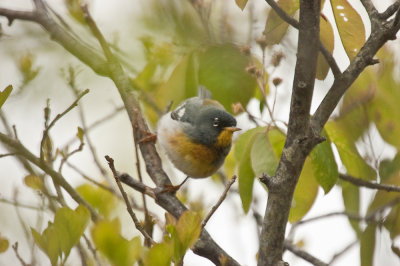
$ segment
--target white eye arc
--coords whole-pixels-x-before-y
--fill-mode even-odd
[[[220,123],[220,121],[218,117],[214,118],[213,126],[216,127],[218,127]]]

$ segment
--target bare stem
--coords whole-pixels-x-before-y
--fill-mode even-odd
[[[140,222],[133,211],[133,210],[127,195],[122,186],[117,172],[114,166],[114,160],[110,157],[106,155],[105,157],[113,174],[119,189],[122,195],[124,200],[127,207],[127,210],[131,217],[135,225],[135,226],[138,230],[145,238],[148,242],[154,245],[156,243],[151,237],[144,229]]]
[[[201,224],[201,225],[203,229],[211,217],[219,207],[225,199],[229,190],[235,181],[236,181],[237,177],[235,174],[229,181],[226,185],[225,189],[217,202],[212,208],[205,218],[204,219]]]
[[[372,189],[385,190],[383,191],[394,192],[400,192],[400,186],[398,186],[387,184],[382,184],[374,183],[358,178],[353,177],[349,175],[343,174],[339,174],[339,178],[346,181],[351,183],[357,186],[360,186]]]

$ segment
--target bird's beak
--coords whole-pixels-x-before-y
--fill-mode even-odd
[[[241,130],[240,128],[234,127],[224,127],[224,131],[225,130],[229,131],[233,133],[233,132]]]

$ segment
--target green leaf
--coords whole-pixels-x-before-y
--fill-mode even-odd
[[[5,253],[3,252],[7,251],[8,247],[9,247],[9,243],[8,239],[2,236],[1,235],[0,233],[0,253]]]
[[[235,157],[238,162],[238,170],[239,194],[242,202],[242,206],[245,213],[247,213],[249,209],[252,199],[252,193],[255,175],[251,165],[251,153],[252,145],[258,132],[262,132],[267,129],[264,127],[257,127],[246,132],[239,136],[236,142],[234,147],[234,151]]]
[[[58,258],[62,256],[62,253],[59,239],[60,240],[54,231],[54,226],[50,221],[47,228],[41,233],[43,234],[38,233],[35,229],[31,228],[32,235],[36,243],[42,251],[46,253],[50,260],[52,265],[57,265],[57,262]]]
[[[273,130],[269,130],[268,133],[269,140],[275,153],[276,158],[280,158],[282,153],[286,138],[286,136],[280,131],[276,129],[271,129]]]
[[[40,68],[35,68],[33,67],[35,59],[34,55],[28,51],[20,55],[18,59],[18,67],[20,71],[23,76],[23,83],[24,85],[31,81],[36,77],[40,70]]]
[[[342,197],[346,212],[350,213],[351,214],[359,215],[360,213],[360,198],[359,187],[358,187],[346,182],[342,182]],[[358,236],[361,234],[361,230],[359,224],[359,222],[352,219],[349,219],[350,224],[355,232]]]
[[[164,237],[165,244],[166,243],[167,243],[172,253],[172,258],[176,263],[180,261],[184,255],[186,251],[181,241],[180,240],[177,229],[175,224],[168,224],[166,227],[166,231],[170,234]]]
[[[201,218],[199,214],[195,212],[191,211],[185,211],[180,217],[178,221],[176,226],[178,235],[184,249],[186,250],[192,247],[197,240],[200,235],[201,229]]]
[[[394,241],[395,238],[400,235],[400,208],[397,204],[397,206],[394,206],[384,221],[384,225],[386,229],[390,232],[390,236],[393,241]]]
[[[178,221],[173,219],[169,219],[169,224],[166,225],[166,230],[169,234],[164,237],[164,242],[168,244],[170,252],[172,255],[173,259],[177,264],[182,259],[188,249],[192,247],[195,243],[200,235],[201,229],[201,218],[199,214],[193,211],[186,211],[179,217]],[[167,219],[172,218],[171,216],[167,216]]]
[[[57,210],[54,219],[54,223],[49,222],[47,227],[41,234],[32,228],[31,230],[35,241],[38,245],[47,255],[53,265],[57,265],[57,261],[64,253],[64,260],[67,258],[70,252],[71,248],[78,244],[79,240],[88,224],[90,220],[90,213],[83,205],[79,205],[74,211],[67,207],[63,207]]]
[[[358,151],[356,147],[354,142],[349,138],[347,130],[343,126],[339,121],[329,121],[325,126],[325,130],[327,134],[331,140],[335,145],[339,153],[341,159],[347,170],[347,173],[353,176],[366,180],[376,180],[376,175],[375,171],[371,168],[361,156]]]
[[[313,174],[313,171],[310,160],[311,159],[307,158],[304,165],[297,184],[295,190],[293,198],[292,205],[289,215],[289,222],[294,223],[300,221],[304,216],[308,212],[312,206],[315,200],[318,193],[318,184]]]
[[[170,266],[171,264],[172,258],[172,254],[170,246],[166,243],[158,243],[151,247],[151,248],[146,255],[144,261],[144,265],[147,266]]]
[[[257,84],[255,78],[250,75],[246,70],[246,68],[250,63],[250,57],[242,54],[238,48],[232,45],[225,44],[221,45],[208,47],[203,53],[199,53],[198,84],[202,85],[211,91],[214,99],[218,101],[224,106],[227,111],[231,110],[232,103],[240,102],[244,106],[246,106],[249,100],[253,97]]]
[[[81,7],[84,3],[84,1],[80,0],[64,0],[66,6],[70,16],[76,21],[81,24],[86,24],[85,17],[84,19],[84,14]]]
[[[370,121],[367,110],[369,109],[369,104],[373,96],[376,89],[376,85],[377,81],[376,74],[372,72],[370,68],[366,68],[360,75],[347,91],[344,96],[339,111],[339,118],[337,119],[346,130],[347,136],[351,141],[355,142],[369,129]]]
[[[354,8],[349,4],[347,0],[331,0],[331,4],[335,19],[339,34],[344,48],[351,62],[365,42],[366,38],[364,25],[360,15],[356,12]]]
[[[258,132],[254,137],[254,141],[252,145],[250,153],[251,161],[251,165],[254,172],[257,177],[264,173],[270,175],[270,176],[274,175],[276,170],[278,166],[278,159],[268,138],[265,132]]]
[[[279,44],[286,33],[289,25],[281,19],[279,15],[272,9],[270,9],[269,15],[268,15],[264,32],[263,32],[266,38],[267,45]],[[277,2],[278,6],[284,10],[288,15],[293,16],[295,12],[299,9],[299,0],[278,0]]]
[[[313,173],[317,181],[321,186],[324,190],[325,194],[329,192],[336,182],[338,177],[338,167],[335,160],[329,139],[324,142],[319,144],[314,148],[310,154],[311,161]],[[322,136],[327,137],[326,133],[324,131]]]
[[[38,190],[43,191],[44,189],[44,184],[42,178],[38,177],[39,176],[31,175],[31,174],[24,177],[24,181],[25,185],[35,190]]]
[[[394,146],[400,151],[400,107],[399,109],[400,101],[400,87],[398,82],[394,79],[393,74],[394,67],[392,62],[388,60],[385,64],[385,68],[381,70],[382,75],[380,76],[377,84],[378,88],[375,92],[375,96],[370,104],[370,108],[368,113],[374,122],[380,134],[385,141]]]
[[[13,86],[12,85],[8,85],[3,91],[0,91],[0,109],[11,93],[13,89]]]
[[[197,95],[198,81],[197,75],[198,67],[196,61],[196,54],[193,53],[182,57],[173,70],[167,81],[159,85],[155,90],[150,92],[150,94],[155,104],[163,109],[169,104],[172,99],[174,106],[176,106],[181,102],[186,99]],[[158,115],[150,108],[146,108],[146,113],[150,120],[154,122],[158,119]]]
[[[120,224],[118,220],[111,221],[102,221],[98,223],[93,227],[92,232],[92,237],[95,244],[98,250],[109,260],[112,265],[125,266],[130,266],[134,264],[138,259],[141,253],[142,248],[141,244],[140,237],[136,237],[129,241],[122,237],[120,233]]]
[[[88,184],[84,184],[76,188],[77,192],[93,207],[101,213],[105,217],[109,217],[115,210],[119,203],[119,202],[112,193],[97,186],[92,185]]]
[[[332,54],[334,47],[334,35],[332,27],[328,20],[322,15],[320,17],[320,39],[322,43],[328,51]],[[326,77],[329,71],[330,67],[326,60],[321,52],[319,52],[318,55],[318,59],[316,73],[316,78],[320,80],[324,80]]]
[[[388,192],[383,190],[379,190],[376,194],[368,209],[368,213],[370,213],[385,205],[394,200],[399,196],[397,192]],[[400,186],[400,175],[399,173],[395,173],[388,178],[383,182],[381,183],[386,184]]]
[[[248,1],[249,0],[235,0],[237,6],[242,10],[244,10],[245,7]]]
[[[90,213],[88,209],[82,205],[79,205],[75,210],[71,210],[71,209],[67,207],[63,207],[57,210],[55,215],[54,222],[54,232],[60,240],[60,247],[67,258],[73,246],[78,244],[80,238],[83,234],[90,220]]]
[[[362,233],[360,241],[360,254],[361,264],[359,265],[367,266],[371,266],[373,265],[373,261],[375,246],[375,239],[376,225],[371,223],[366,228],[364,232]]]
[[[381,161],[379,167],[379,175],[381,179],[381,183],[386,182],[387,179],[394,174],[399,172],[400,170],[400,153],[398,152],[393,159],[394,160],[390,160],[386,159]]]
[[[77,130],[76,136],[77,136],[81,143],[83,143],[83,139],[84,133],[83,129],[80,127],[78,127]]]

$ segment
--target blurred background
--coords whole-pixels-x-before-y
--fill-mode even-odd
[[[212,88],[221,84],[221,89],[211,89],[215,98],[223,103],[229,112],[234,112],[230,103],[241,102],[248,112],[236,112],[239,124],[244,133],[258,122],[265,126],[273,120],[284,129],[287,121],[297,42],[297,30],[290,27],[279,44],[271,45],[263,51],[260,41],[270,9],[263,0],[250,0],[243,12],[233,0],[211,1],[137,0],[87,0],[92,16],[136,84],[146,89],[146,93],[136,92],[154,131],[158,116],[172,100],[174,106],[184,99],[195,94],[198,82]],[[0,17],[0,90],[12,83],[14,91],[2,108],[0,131],[6,132],[5,121],[14,126],[20,140],[27,148],[37,155],[44,128],[44,108],[49,105],[52,118],[61,113],[76,99],[76,90],[91,89],[80,101],[79,105],[61,119],[50,131],[54,150],[77,149],[80,143],[77,133],[82,124],[92,129],[87,133],[91,143],[86,140],[83,150],[73,155],[63,167],[62,173],[75,188],[89,182],[81,176],[86,176],[105,184],[113,180],[103,156],[108,155],[115,159],[117,170],[132,174],[136,173],[135,154],[131,127],[114,84],[107,78],[99,76],[62,48],[37,24],[16,20],[10,27],[5,17]],[[46,265],[50,262],[38,247],[32,247],[29,237],[31,227],[41,232],[54,215],[43,209],[45,199],[43,195],[26,184],[26,170],[11,156],[0,158],[0,234],[12,244],[18,242],[19,253],[28,261],[33,252],[39,265]],[[258,248],[258,229],[254,213],[264,214],[267,193],[259,183],[255,182],[253,193],[254,197],[250,211],[244,214],[236,183],[227,198],[206,226],[213,239],[242,265],[256,265],[256,255]],[[323,261],[327,261],[347,247],[346,251],[332,265],[360,265],[359,244],[355,241],[357,237],[346,216],[334,216],[298,226],[293,234],[294,242]],[[209,210],[225,189],[220,177],[199,180],[189,180],[180,193],[182,200],[193,209]],[[48,4],[69,26],[72,31],[89,45],[100,50],[98,44],[82,21],[83,17],[76,5],[79,1],[47,0]],[[304,219],[332,212],[344,211],[341,188],[335,185],[327,195],[320,187],[314,203]],[[379,159],[393,158],[397,150],[382,139],[373,124],[368,130],[369,144],[364,136],[356,145],[365,158],[373,151],[379,155]],[[397,265],[399,260],[391,251],[389,233],[383,229],[376,240],[374,261],[379,265]],[[267,102],[274,107],[272,120],[270,111],[260,107],[262,95],[256,94],[260,86],[249,73],[237,74],[236,70],[246,68],[250,61],[257,66],[265,66],[265,84],[260,84],[267,91]],[[128,239],[138,235],[123,204],[113,200],[110,215],[120,217],[124,237]],[[312,111],[316,109],[332,82],[333,76],[330,71],[325,78],[317,81]],[[333,54],[342,70],[350,63],[341,45],[339,37],[335,39]],[[0,7],[21,10],[32,10],[32,1],[12,0],[1,0]],[[0,265],[15,265],[19,262],[10,246],[5,253],[0,254]],[[164,159],[164,167],[175,185],[183,180],[184,175],[176,171],[168,161]],[[209,261],[189,252],[184,261],[184,265],[212,265]],[[350,2],[364,20],[367,37],[370,31],[366,14],[359,1]],[[374,195],[373,191],[361,188],[363,214]],[[164,212],[149,198],[148,206],[164,223]],[[295,265],[310,265],[286,251],[284,259]],[[73,250],[66,264],[73,265],[79,262],[77,252]],[[329,4],[325,4],[322,13],[333,22],[333,14]],[[398,59],[399,41],[394,41],[388,47]],[[392,1],[374,1],[381,12]],[[201,14],[196,8],[197,2],[207,6]],[[162,239],[162,231],[156,226],[155,239]],[[139,202],[140,195],[126,188]],[[145,176],[145,183],[152,187],[152,181]],[[70,206],[77,206],[72,200],[66,198]],[[0,154],[8,153],[4,147],[0,147]],[[278,58],[279,64],[270,63]],[[15,201],[21,205],[16,209]],[[232,170],[227,166],[226,173]],[[193,74],[195,68],[199,75]],[[259,119],[255,122],[251,116]]]

